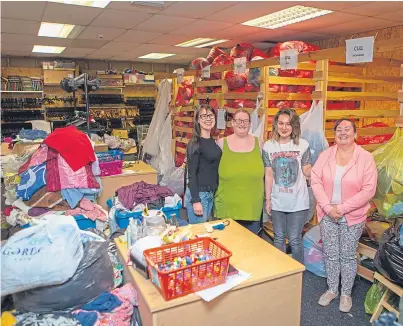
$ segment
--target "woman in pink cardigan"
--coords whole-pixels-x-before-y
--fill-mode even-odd
[[[339,310],[343,312],[350,312],[352,305],[351,293],[356,274],[357,266],[356,253],[358,242],[363,230],[370,201],[375,194],[377,182],[377,169],[372,155],[361,147],[355,144],[356,132],[356,126],[351,120],[343,119],[336,122],[335,127],[335,145],[322,152],[312,170],[311,176],[312,189],[317,201],[317,214],[319,219],[325,259],[328,289],[319,299],[319,305],[326,306],[338,296],[340,273],[341,275],[341,293]]]

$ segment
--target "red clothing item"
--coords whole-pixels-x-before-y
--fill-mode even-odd
[[[69,165],[73,171],[76,171],[90,163],[96,161],[94,150],[87,135],[80,131],[74,126],[70,126],[63,128],[59,128],[52,132],[44,141],[46,145],[60,153],[60,154]]]

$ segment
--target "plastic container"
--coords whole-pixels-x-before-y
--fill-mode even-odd
[[[165,218],[162,212],[158,210],[155,210],[157,211],[152,210],[148,212],[154,214],[150,216],[146,216],[144,215],[142,216],[145,221],[146,231],[147,236],[156,236],[158,235],[165,230],[166,226],[165,222]]]
[[[151,279],[165,300],[171,300],[176,298],[221,284],[225,283],[228,271],[229,264],[229,260],[233,253],[216,241],[210,238],[199,238],[178,243],[150,249],[144,251],[144,256],[147,262],[148,271]],[[173,271],[161,271],[157,269],[158,264],[165,264],[166,261],[172,261],[177,257],[184,257],[207,249],[214,259],[196,264],[180,268]]]
[[[100,176],[104,176],[117,175],[122,173],[123,161],[123,157],[124,155],[122,151],[118,150],[111,150],[107,152],[104,152],[96,153],[98,159],[101,172]]]
[[[137,212],[125,211],[116,211],[115,215],[115,219],[117,224],[119,228],[123,229],[127,228],[127,227],[129,223],[129,218],[140,219],[142,220],[142,211]],[[182,204],[178,203],[177,207],[171,208],[161,208],[161,210],[165,215],[166,216],[168,220],[172,214],[175,214],[178,221],[180,218],[180,209],[182,208]],[[108,207],[112,208],[112,200],[109,199],[107,202]]]
[[[89,219],[82,215],[78,215],[74,216],[74,218],[76,221],[79,228],[79,229],[84,230],[92,228],[96,228],[96,222]]]

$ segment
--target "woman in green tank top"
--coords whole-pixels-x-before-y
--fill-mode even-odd
[[[248,134],[250,125],[250,116],[248,112],[244,110],[238,110],[233,117],[232,123],[234,130],[234,134],[219,140],[218,144],[222,149],[222,155],[219,167],[219,184],[215,196],[215,216],[220,219],[232,219],[244,226],[254,233],[258,232],[260,220],[263,208],[264,194],[264,166],[261,154],[261,144],[257,138]]]

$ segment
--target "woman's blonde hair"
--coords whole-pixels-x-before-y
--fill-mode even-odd
[[[283,109],[278,111],[273,120],[273,129],[271,133],[271,139],[276,141],[278,142],[280,138],[280,136],[278,132],[278,124],[279,116],[282,115],[288,115],[290,118],[290,122],[292,129],[291,138],[296,146],[297,145],[299,144],[299,140],[301,133],[300,119],[296,112],[292,109]]]

